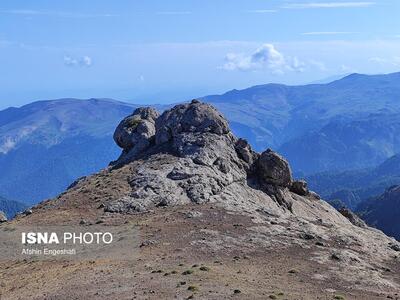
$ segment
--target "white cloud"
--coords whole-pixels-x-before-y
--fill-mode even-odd
[[[84,67],[90,67],[92,64],[92,58],[88,56],[85,56],[78,58],[67,55],[65,55],[63,59],[66,66],[73,67],[77,66]]]
[[[78,61],[74,58],[73,58],[70,56],[64,56],[64,64],[68,66],[74,66],[78,65]]]
[[[288,71],[296,71],[300,72],[304,71],[305,64],[296,57],[286,57],[275,48],[273,44],[269,44],[265,43],[254,52],[250,55],[246,55],[239,53],[228,53],[225,58],[225,63],[222,67],[222,69],[230,71],[236,70],[245,71],[263,70],[268,70],[276,74],[282,74]]]
[[[340,35],[351,34],[355,34],[358,32],[349,32],[333,31],[328,31],[324,32],[306,32],[301,34],[304,35]]]
[[[83,56],[80,61],[80,63],[82,66],[86,66],[88,67],[92,65],[92,58],[88,56]]]
[[[283,6],[283,8],[292,9],[298,9],[317,8],[348,8],[367,7],[372,6],[376,4],[375,2],[313,2],[311,3],[304,3],[288,4]]]

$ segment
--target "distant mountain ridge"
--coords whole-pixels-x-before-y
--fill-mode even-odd
[[[288,86],[276,84],[261,85],[239,91],[235,90],[219,95],[204,97],[203,99],[212,103],[227,116],[237,134],[246,136],[256,149],[261,149],[267,146],[277,149],[289,159],[294,170],[308,174],[328,170],[356,169],[375,166],[400,151],[400,141],[397,133],[400,128],[400,72],[386,75],[369,75],[353,74],[328,84],[316,84],[301,86]]]
[[[389,236],[395,237],[398,240],[400,240],[400,185],[389,187],[382,195],[368,200],[360,204],[357,208],[357,210],[361,217],[370,225],[380,229]]]
[[[24,106],[20,108],[9,108],[0,112],[0,152],[4,154],[25,142],[47,146],[51,146],[59,143],[62,139],[78,135],[82,133],[95,137],[101,136],[110,132],[109,127],[115,122],[114,118],[134,108],[134,105],[120,102],[108,99],[90,99],[85,101],[74,99],[61,99],[57,100],[38,101]]]
[[[305,176],[311,188],[321,194],[326,199],[330,201],[337,200],[341,200],[345,206],[351,209],[356,209],[361,202],[370,198],[379,196],[381,194],[389,187],[400,183],[400,153],[388,159],[381,164],[374,168],[370,168],[358,170],[337,172],[324,172],[315,174],[310,176]]]
[[[400,151],[400,102],[400,72],[386,75],[369,75],[353,74],[328,84],[314,84],[302,86],[289,86],[278,84],[261,85],[242,90],[233,90],[221,95],[206,96],[201,99],[212,104],[226,116],[234,133],[247,139],[257,151],[270,147],[286,156],[297,175],[307,175],[319,172],[373,168]],[[131,113],[138,106],[109,99],[91,99],[87,100],[61,99],[37,102],[18,108],[10,108],[0,112],[0,193],[6,197],[34,203],[57,194],[78,177],[92,173],[104,167],[118,156],[118,151],[112,141],[112,134],[119,120]],[[169,106],[155,106],[160,112]]]
[[[0,112],[0,167],[2,171],[0,175],[0,193],[7,198],[23,200],[30,204],[58,194],[77,178],[103,168],[118,155],[118,149],[112,144],[112,135],[113,129],[120,119],[133,111],[136,106],[108,99],[91,99],[87,100],[65,99],[50,101],[41,101],[26,105],[20,108],[10,108]]]

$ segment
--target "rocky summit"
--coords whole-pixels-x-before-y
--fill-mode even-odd
[[[116,257],[112,259],[95,259],[88,261],[52,262],[31,260],[6,262],[0,265],[0,273],[2,292],[6,299],[175,299],[350,299],[399,299],[400,275],[399,243],[376,229],[370,228],[349,210],[337,211],[308,188],[305,180],[294,180],[289,164],[282,156],[270,149],[260,153],[254,152],[248,142],[233,135],[225,118],[211,105],[194,100],[190,103],[178,105],[160,115],[153,108],[138,108],[118,125],[113,138],[122,151],[120,157],[99,173],[78,180],[57,198],[45,201],[30,210],[29,214],[20,214],[7,225],[76,225],[88,231],[95,225],[111,228],[117,225],[131,226],[137,230],[140,242],[129,246],[134,253],[133,257]],[[33,293],[40,288],[40,295]]]
[[[116,169],[128,163],[140,161],[140,166],[136,169],[135,176],[130,183],[132,192],[106,204],[105,211],[110,212],[127,213],[146,210],[155,207],[194,203],[218,202],[231,206],[251,206],[250,198],[266,197],[277,206],[273,208],[292,211],[292,206],[297,194],[316,200],[316,196],[308,191],[305,182],[293,180],[289,164],[283,157],[269,149],[260,154],[253,151],[247,141],[235,137],[230,130],[227,120],[211,105],[194,100],[190,103],[179,105],[165,112],[160,116],[153,108],[138,108],[120,123],[114,134],[115,141],[123,150],[119,159],[111,165]]]

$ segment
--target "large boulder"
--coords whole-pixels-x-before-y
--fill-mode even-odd
[[[155,109],[148,107],[136,109],[133,114],[123,119],[116,129],[114,135],[114,140],[117,144],[117,145],[123,149],[123,156],[128,156],[132,157],[147,148],[151,143],[154,138],[155,132],[155,122],[159,115]]]
[[[290,187],[292,183],[292,176],[290,167],[288,162],[281,156],[275,152],[270,149],[266,149],[260,156],[257,162],[257,170],[259,178],[262,183],[274,185],[282,187]]]
[[[164,112],[156,122],[156,143],[161,144],[169,141],[181,133],[213,133],[219,135],[226,134],[230,131],[227,120],[212,106],[193,99],[192,103],[186,104],[178,105],[171,109]]]
[[[7,222],[8,218],[7,220],[7,217],[4,212],[0,211],[0,223]]]

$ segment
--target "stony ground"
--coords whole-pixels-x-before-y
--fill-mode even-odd
[[[209,204],[157,209],[151,212],[128,216],[113,215],[103,216],[104,226],[128,222],[136,226],[140,235],[140,242],[135,248],[134,255],[129,258],[111,260],[65,261],[3,261],[0,267],[0,288],[2,299],[400,299],[400,292],[394,288],[384,284],[385,280],[400,283],[400,260],[394,256],[392,260],[377,268],[386,268],[379,284],[369,283],[357,278],[352,265],[333,258],[326,261],[319,261],[315,258],[339,246],[350,249],[357,249],[356,245],[336,245],[337,242],[303,238],[293,238],[290,228],[283,224],[255,223],[251,217],[227,211]],[[270,236],[269,231],[273,232],[273,227],[284,227],[289,234],[282,233],[279,239]],[[75,210],[90,222],[92,216],[85,215],[83,211]],[[33,217],[29,222],[36,222]]]

